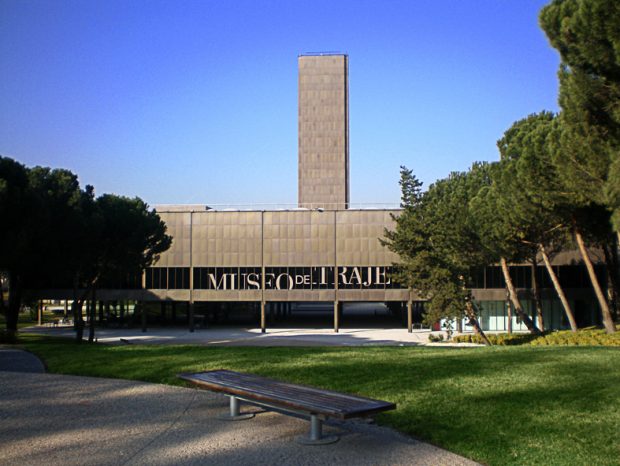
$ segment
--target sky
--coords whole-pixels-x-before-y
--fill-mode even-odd
[[[40,165],[68,169],[77,174],[82,185],[93,184],[97,194],[110,193],[140,197],[150,204],[295,204],[297,200],[297,56],[309,52],[341,52],[349,55],[350,161],[351,200],[352,204],[399,203],[399,166],[410,167],[425,186],[456,171],[466,170],[473,162],[498,160],[496,142],[515,121],[542,110],[557,111],[559,57],[538,25],[538,12],[549,0],[327,0],[249,1],[181,0],[1,0],[0,9],[0,155],[13,158],[28,166]]]

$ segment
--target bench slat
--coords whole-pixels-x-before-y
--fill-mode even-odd
[[[365,416],[388,410],[395,409],[395,404],[383,401],[300,385],[280,381],[249,374],[244,374],[226,370],[216,370],[190,374],[179,374],[180,378],[204,388],[242,397],[251,400],[268,403],[303,411],[342,419]]]

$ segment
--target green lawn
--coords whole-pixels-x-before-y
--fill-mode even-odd
[[[21,312],[18,317],[18,321],[17,325],[18,329],[19,329],[35,325],[37,325],[37,321],[36,314],[32,315],[28,312]],[[52,313],[48,311],[44,311],[42,315],[42,324],[51,323],[58,319],[62,317],[62,315]],[[6,320],[4,315],[0,314],[0,330],[4,330],[6,327]]]
[[[174,375],[179,372],[223,368],[248,372],[396,402],[398,410],[378,416],[379,422],[486,464],[595,465],[620,465],[620,350],[616,348],[592,347],[551,347],[429,348],[402,347],[282,348],[130,345],[126,346],[78,345],[71,341],[29,336],[23,338],[23,346],[44,358],[50,372],[131,379],[182,385]]]

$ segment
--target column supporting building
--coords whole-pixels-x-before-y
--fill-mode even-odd
[[[334,301],[334,332],[337,333],[339,332],[340,322],[340,315],[341,303],[337,301]]]
[[[412,317],[413,311],[413,303],[411,299],[409,299],[407,303],[407,327],[408,333],[412,333],[413,319],[413,315]]]
[[[136,304],[140,306],[139,307],[141,314],[141,318],[142,332],[146,334],[147,328],[147,318],[146,307],[144,302],[139,302]]]
[[[189,328],[189,332],[192,333],[195,331],[194,311],[195,306],[193,301],[188,302],[188,308]]]
[[[261,301],[260,322],[261,330],[262,334],[266,332],[266,308],[265,310],[266,305],[265,301]]]

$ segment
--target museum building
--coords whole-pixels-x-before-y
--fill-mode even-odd
[[[398,210],[374,209],[351,209],[349,195],[348,57],[339,53],[299,56],[299,92],[298,205],[294,208],[274,210],[219,210],[201,206],[161,206],[155,207],[174,239],[172,246],[145,275],[145,289],[153,299],[199,303],[249,302],[258,305],[262,329],[266,327],[266,316],[275,304],[279,312],[288,312],[291,303],[325,303],[334,306],[334,329],[338,329],[343,302],[409,302],[409,292],[392,282],[389,271],[398,258],[380,243],[385,228],[393,228],[392,215],[398,215]]]
[[[98,298],[105,302],[131,300],[145,307],[160,303],[162,321],[179,322],[179,314],[192,331],[197,325],[207,325],[218,313],[238,309],[264,330],[276,316],[286,316],[301,303],[320,303],[331,312],[335,332],[341,327],[343,305],[354,303],[380,303],[399,315],[403,326],[411,330],[413,323],[421,321],[423,302],[415,292],[401,287],[391,279],[392,266],[399,258],[380,243],[386,229],[393,229],[400,209],[368,208],[350,208],[349,168],[348,56],[343,54],[313,54],[298,56],[298,207],[285,209],[218,209],[202,205],[181,205],[155,206],[173,239],[172,245],[131,289],[98,290]],[[524,328],[507,306],[505,286],[498,267],[487,267],[478,274],[474,296],[480,305],[480,321],[484,330],[505,330],[511,317],[515,331]],[[582,325],[596,322],[599,315],[582,268],[565,263],[556,267]],[[546,273],[541,268],[539,280],[542,284],[546,329],[567,327],[559,301],[555,297]],[[530,267],[516,266],[511,270],[522,297],[528,298]],[[524,307],[531,311],[529,300],[524,299]]]

